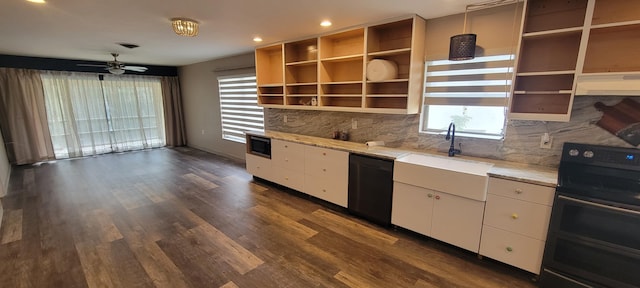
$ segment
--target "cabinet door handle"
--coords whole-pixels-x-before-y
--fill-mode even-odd
[[[434,195],[431,193],[430,192],[427,196],[429,197],[427,198],[433,198]]]
[[[440,198],[439,194],[438,196],[437,194],[435,197],[436,200],[439,200]]]
[[[518,194],[522,194],[523,192],[523,190],[518,188],[519,189],[515,189],[515,193]]]
[[[288,145],[283,146],[286,148],[288,148]]]
[[[506,246],[506,251],[509,252],[513,252],[513,248],[509,246],[507,248]]]
[[[323,168],[322,171],[325,172],[326,172],[326,169]]]
[[[511,216],[512,220],[513,218],[514,220],[519,218],[518,214],[517,213],[513,213]]]
[[[321,190],[324,192],[326,192],[326,189]]]
[[[325,156],[326,156],[326,152],[323,152],[322,155]]]

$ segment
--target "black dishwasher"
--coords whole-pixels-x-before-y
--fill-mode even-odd
[[[356,154],[350,153],[349,159],[348,211],[355,215],[384,226],[390,226],[391,215],[393,184],[393,161]]]

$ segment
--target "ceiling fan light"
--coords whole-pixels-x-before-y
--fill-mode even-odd
[[[181,36],[192,37],[198,35],[199,29],[199,23],[194,20],[186,18],[173,18],[171,20],[173,29],[176,34]]]
[[[125,73],[125,70],[120,68],[109,68],[108,71],[112,74],[116,75],[120,75]]]

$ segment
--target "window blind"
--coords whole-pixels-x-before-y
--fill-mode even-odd
[[[228,140],[242,143],[246,143],[244,132],[251,131],[264,131],[264,119],[263,108],[258,106],[257,97],[256,79],[255,75],[237,75],[231,76],[218,77],[220,100],[222,131],[222,138]]]

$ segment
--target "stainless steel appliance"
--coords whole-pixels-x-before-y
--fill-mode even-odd
[[[571,143],[565,143],[558,173],[558,183],[543,260],[540,282],[540,287],[640,287],[640,149],[612,147]]]
[[[254,135],[248,135],[247,139],[248,141],[248,153],[268,158],[271,158],[271,139],[267,137],[258,136]]]

